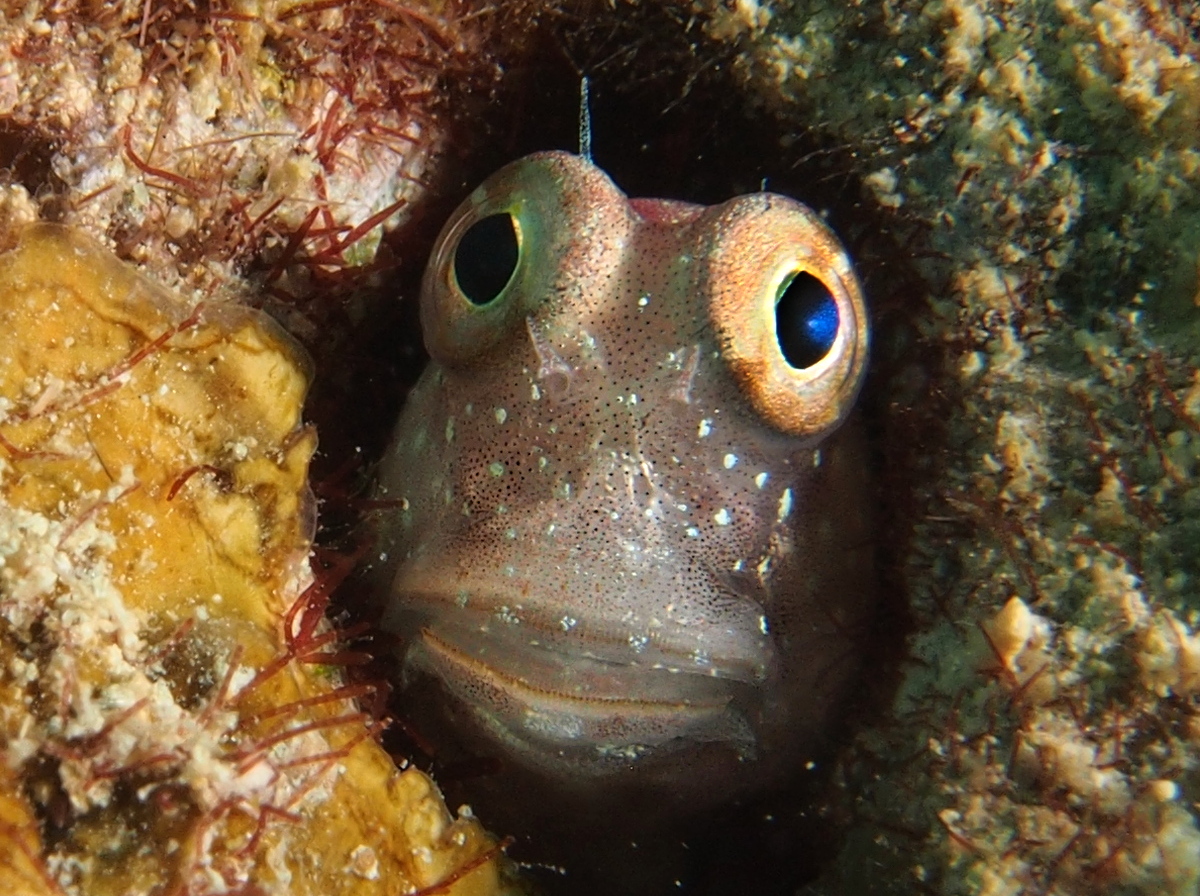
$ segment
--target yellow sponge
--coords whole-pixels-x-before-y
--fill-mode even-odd
[[[309,374],[303,353],[264,315],[230,303],[188,306],[73,230],[41,223],[17,233],[17,247],[0,257],[0,893],[275,893],[302,894],[495,893],[503,886],[498,845],[471,817],[452,819],[432,781],[414,769],[400,771],[373,738],[379,724],[353,702],[365,689],[346,685],[336,666],[336,637],[323,620],[325,588],[313,580],[307,563],[315,516],[306,476],[317,438],[299,422]]]

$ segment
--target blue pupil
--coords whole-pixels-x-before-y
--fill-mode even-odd
[[[776,331],[780,349],[789,365],[797,369],[805,369],[817,363],[827,355],[836,338],[840,322],[836,301],[822,282],[807,272],[798,272],[785,287],[776,302]]]

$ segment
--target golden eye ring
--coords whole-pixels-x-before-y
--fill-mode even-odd
[[[861,290],[843,246],[824,222],[806,206],[785,197],[761,194],[733,199],[720,208],[711,244],[706,250],[709,260],[706,272],[710,319],[720,354],[736,383],[761,417],[771,426],[793,436],[816,439],[828,433],[845,419],[858,393],[866,366],[868,334],[866,309]],[[781,328],[802,327],[806,333],[781,332]]]

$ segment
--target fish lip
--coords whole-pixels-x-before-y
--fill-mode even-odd
[[[470,588],[470,605],[465,601],[466,589],[460,589],[455,597],[436,581],[421,583],[418,578],[395,590],[395,596],[382,621],[382,628],[415,638],[424,626],[456,642],[484,636],[518,654],[535,648],[575,660],[584,660],[657,672],[690,675],[760,687],[774,676],[774,649],[769,638],[763,640],[759,657],[720,654],[701,649],[700,641],[689,653],[667,638],[649,638],[645,629],[617,624],[578,613],[579,619],[564,611],[547,613],[530,605],[529,596],[484,586]]]
[[[697,688],[725,695],[734,685],[745,683],[743,677],[723,674],[710,668],[688,668],[686,663],[673,663],[650,660],[641,663],[635,658],[621,658],[620,653],[625,646],[615,642],[598,644],[599,649],[578,649],[579,643],[575,640],[526,625],[473,626],[457,620],[424,618],[416,629],[414,642],[433,638],[455,649],[467,651],[475,660],[514,680],[534,682],[537,678],[569,672],[571,665],[585,666],[593,675],[608,673],[621,684],[610,689],[615,697],[649,701],[671,698],[659,698],[652,687],[643,687],[630,692],[624,679],[626,673],[649,677],[646,681],[695,681],[708,683]],[[606,694],[596,691],[596,699],[608,699]]]
[[[729,620],[725,627],[672,618],[672,607],[656,607],[654,603],[625,612],[619,619],[612,609],[574,609],[558,590],[547,594],[537,588],[511,589],[501,576],[473,575],[449,577],[425,564],[408,564],[392,579],[390,600],[382,618],[382,629],[413,637],[424,624],[449,633],[478,631],[520,650],[520,641],[582,659],[732,680],[755,686],[765,684],[777,674],[774,638],[769,635],[760,600],[735,587],[721,588],[714,582],[714,597],[729,596],[754,606],[760,620],[751,636],[745,615]],[[469,559],[452,556],[445,561],[453,569]],[[634,607],[638,601],[629,601],[625,607]]]
[[[485,732],[526,760],[563,774],[603,774],[652,756],[658,757],[689,745],[717,743],[733,749],[741,760],[756,758],[756,737],[738,705],[746,685],[727,678],[605,661],[581,655],[568,655],[546,646],[488,632],[473,631],[455,622],[434,621],[420,627],[405,651],[404,674],[407,685],[418,674],[437,678],[450,697],[466,707]]]

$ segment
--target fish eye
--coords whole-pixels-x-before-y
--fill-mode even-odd
[[[622,194],[601,171],[566,154],[549,153],[523,158],[496,172],[467,197],[446,221],[434,247],[421,284],[420,318],[425,344],[431,356],[446,365],[462,364],[502,348],[517,351],[527,344],[529,319],[558,292],[561,281],[601,278],[624,260],[621,252],[636,221]],[[610,239],[585,241],[579,234],[604,231]]]
[[[867,314],[862,292],[846,250],[818,214],[797,201],[772,194],[757,194],[733,199],[708,214],[708,235],[696,254],[706,259],[703,276],[708,313],[719,355],[738,389],[764,423],[791,436],[816,439],[834,430],[850,412],[864,376],[869,338]]]
[[[805,370],[820,362],[832,348],[838,332],[840,318],[836,300],[828,288],[820,279],[805,271],[798,271],[782,283],[775,301],[776,339],[784,358],[793,369]]]
[[[474,223],[463,233],[455,250],[453,266],[454,278],[460,292],[473,306],[485,306],[498,299],[513,279],[520,257],[520,238],[516,220],[510,212],[499,212],[484,217]]]

